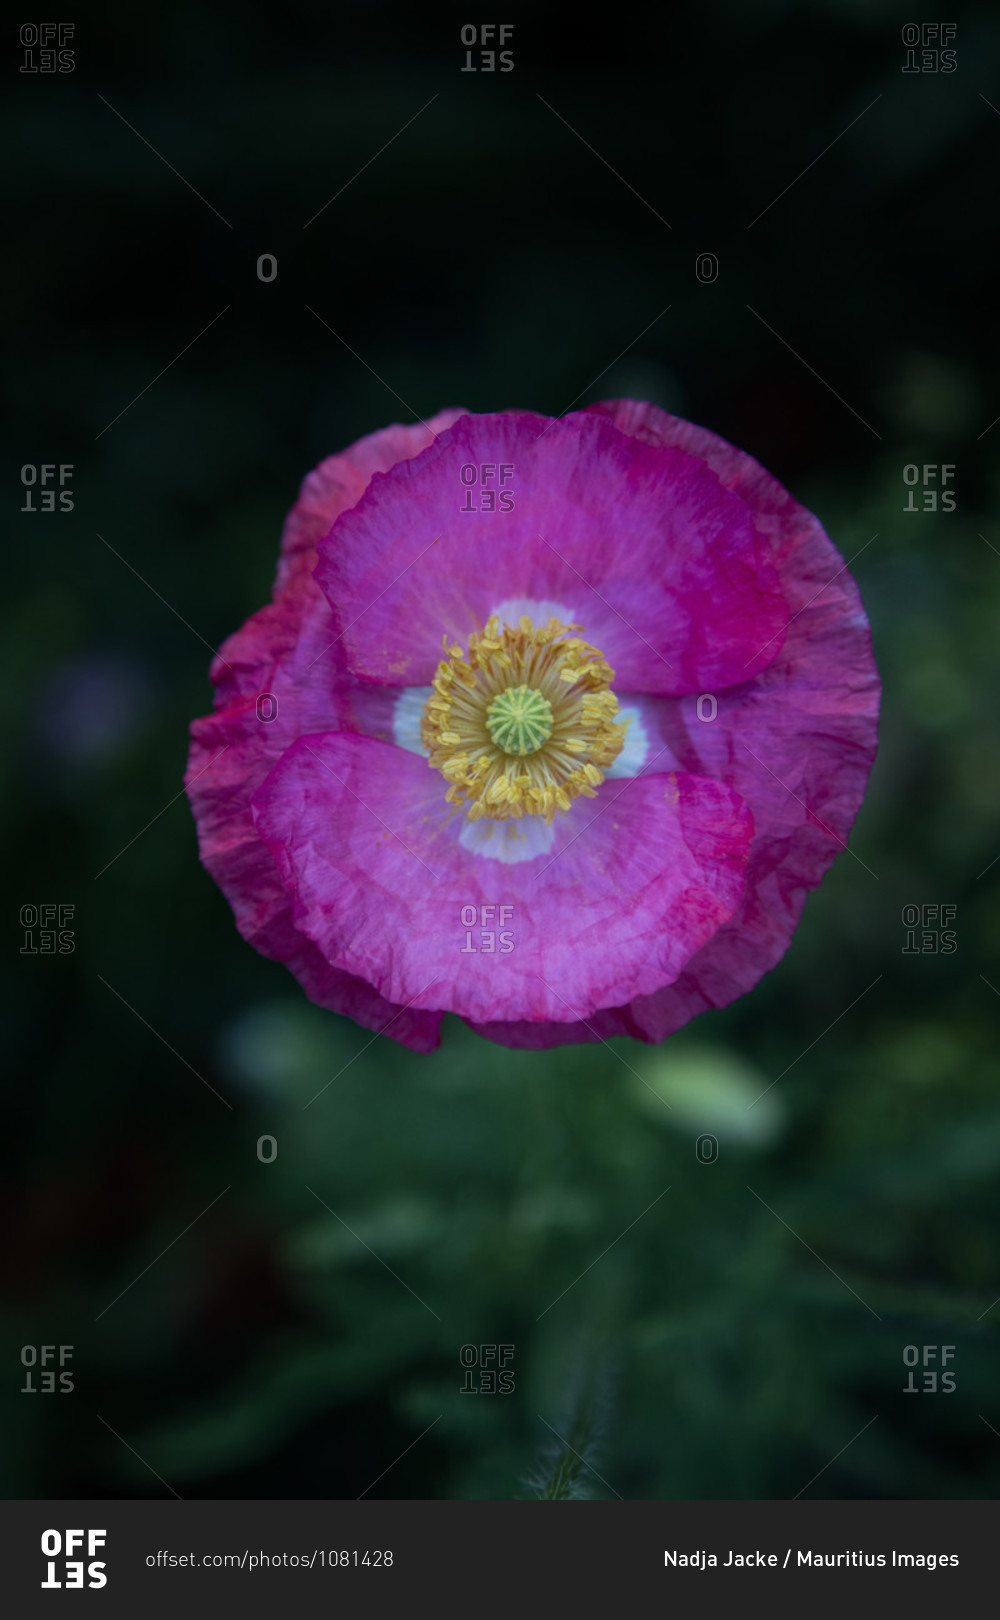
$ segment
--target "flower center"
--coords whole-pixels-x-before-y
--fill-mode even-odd
[[[553,724],[553,711],[549,700],[536,688],[520,686],[503,689],[491,702],[486,712],[486,724],[493,742],[508,755],[523,756],[536,753],[552,734]]]
[[[421,736],[429,751],[429,761],[448,781],[447,801],[466,808],[470,822],[484,817],[500,821],[531,815],[543,816],[548,825],[579,796],[592,797],[624,745],[624,728],[615,722],[619,704],[610,687],[615,675],[599,650],[573,634],[581,626],[566,626],[554,617],[537,629],[526,615],[515,630],[492,616],[482,631],[470,634],[467,651],[444,638],[445,657],[439,665],[421,722]]]

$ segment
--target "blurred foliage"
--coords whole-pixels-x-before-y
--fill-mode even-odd
[[[1000,28],[985,3],[959,10],[956,73],[904,76],[900,4],[713,3],[630,15],[621,38],[552,7],[515,20],[515,72],[464,75],[458,24],[398,5],[142,12],[114,5],[78,26],[73,75],[20,77],[6,106],[14,242],[1,271],[15,320],[5,381],[13,409],[2,486],[20,507],[22,463],[73,463],[73,512],[19,514],[9,559],[4,731],[10,996],[5,1132],[2,1490],[11,1495],[162,1495],[155,1472],[183,1496],[792,1496],[994,1496],[1000,1488],[995,1360],[1000,1102],[996,1088],[998,712],[994,657],[1000,600],[994,251],[989,207],[999,139]],[[820,515],[862,585],[886,690],[881,752],[852,843],[809,904],[788,956],[754,994],[651,1051],[626,1041],[540,1053],[507,1053],[450,1022],[440,1052],[420,1058],[308,1005],[283,970],[241,944],[224,901],[200,868],[181,786],[188,719],[208,708],[207,652],[268,596],[282,515],[308,467],[365,431],[454,403],[543,409],[631,391],[689,415],[753,452]],[[75,905],[73,954],[22,955],[22,905]],[[956,905],[957,952],[904,955],[903,906]],[[74,1393],[24,1395],[23,1345],[73,1344]],[[512,1394],[463,1394],[462,1346],[514,1344]],[[904,466],[955,464],[955,511],[905,512]],[[908,1346],[954,1346],[954,1393],[906,1393]],[[716,252],[719,280],[699,284],[694,261]],[[608,1393],[595,1441],[586,1415],[599,1387]],[[255,275],[263,252],[279,261],[273,284]]]

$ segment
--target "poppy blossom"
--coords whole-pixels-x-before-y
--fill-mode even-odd
[[[698,1013],[745,994],[785,953],[808,893],[845,845],[875,756],[879,686],[860,594],[822,526],[750,457],[709,432],[643,403],[618,400],[552,420],[522,410],[483,415],[448,410],[427,423],[386,428],[327,460],[308,476],[285,525],[273,599],[224,644],[212,667],[217,708],[194,724],[187,782],[205,865],[231,903],[241,935],[266,956],[285,962],[313,1000],[421,1052],[435,1047],[446,1010],[503,1045],[533,1047],[627,1035],[657,1043]]]

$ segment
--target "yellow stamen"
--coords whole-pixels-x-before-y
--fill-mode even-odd
[[[554,618],[537,628],[524,616],[515,630],[492,616],[482,631],[470,634],[467,650],[443,637],[445,657],[439,665],[420,725],[432,766],[448,781],[447,801],[465,807],[469,821],[485,818],[504,820],[539,814],[549,824],[579,796],[592,797],[624,745],[624,726],[615,721],[619,703],[609,687],[615,676],[600,651],[574,634],[582,627],[564,625]]]

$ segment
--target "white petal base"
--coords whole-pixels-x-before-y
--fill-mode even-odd
[[[554,828],[546,825],[542,817],[530,815],[515,820],[495,821],[484,818],[476,821],[466,821],[459,838],[460,845],[474,854],[506,864],[517,864],[548,853],[554,842]]]

